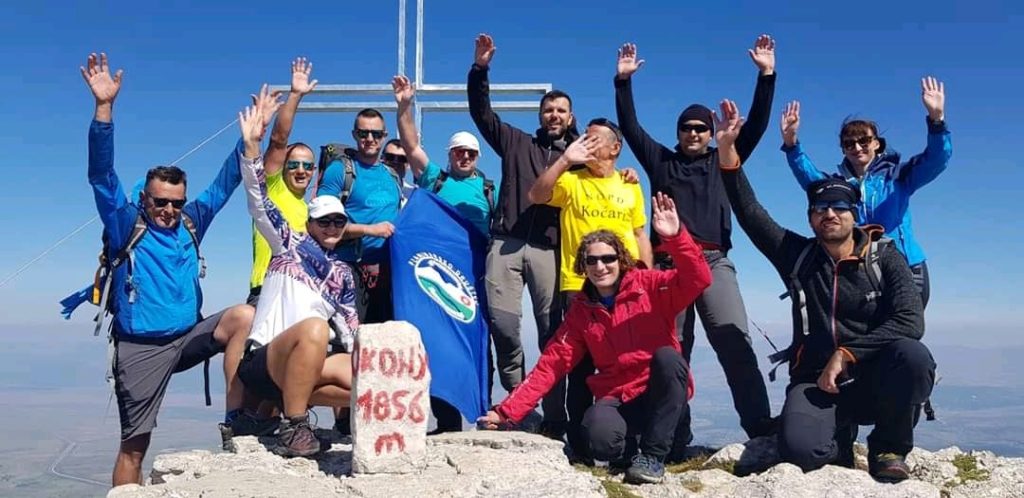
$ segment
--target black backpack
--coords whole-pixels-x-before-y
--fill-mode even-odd
[[[480,176],[483,180],[483,193],[488,204],[488,209],[491,220],[493,219],[495,210],[494,192],[495,186],[493,181],[487,178],[481,171],[477,170],[476,174]],[[436,194],[440,191],[444,183],[451,175],[446,171],[442,170],[435,181],[432,186],[431,191]]]

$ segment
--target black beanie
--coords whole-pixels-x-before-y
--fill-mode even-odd
[[[677,130],[681,128],[685,122],[692,120],[698,120],[710,128],[711,131],[714,132],[714,123],[712,110],[700,104],[693,104],[684,109],[679,116],[677,123]]]
[[[809,204],[813,204],[817,202],[823,202],[844,201],[848,203],[852,206],[858,204],[860,200],[860,191],[845,180],[837,177],[831,177],[813,182],[808,186],[807,192],[807,196]]]

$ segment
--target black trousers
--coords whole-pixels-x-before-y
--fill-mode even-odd
[[[657,350],[652,357],[647,390],[639,397],[627,403],[611,398],[600,399],[586,411],[581,424],[591,457],[599,460],[612,461],[622,457],[626,446],[627,435],[640,434],[640,452],[663,461],[674,447],[681,449],[692,440],[689,423],[689,408],[687,400],[688,367],[681,354],[670,347],[664,347]]]
[[[867,438],[869,450],[872,454],[893,453],[905,455],[913,449],[913,430],[919,416],[920,406],[930,395],[934,382],[935,363],[927,347],[917,340],[906,338],[889,343],[870,361],[852,366],[855,381],[841,389],[839,394],[830,394],[820,390],[814,382],[808,380],[789,384],[781,418],[781,424],[778,442],[780,455],[783,460],[797,465],[807,472],[833,462],[844,463],[857,432],[857,426],[874,424],[874,428]]]
[[[440,398],[431,396],[430,399],[431,409],[437,423],[436,433],[451,432],[457,432],[462,430],[462,414],[454,406]]]

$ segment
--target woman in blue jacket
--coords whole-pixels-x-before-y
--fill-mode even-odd
[[[929,285],[925,254],[914,236],[909,205],[913,193],[936,178],[945,169],[952,154],[950,134],[944,122],[944,84],[933,77],[922,78],[922,101],[927,111],[928,138],[925,151],[901,163],[899,152],[886,147],[886,141],[879,136],[877,123],[864,120],[847,120],[842,126],[839,137],[844,159],[838,166],[838,174],[861,189],[862,204],[858,208],[858,221],[862,224],[878,224],[883,226],[887,236],[895,241],[896,246],[908,261],[925,306],[929,297]],[[783,114],[781,126],[784,144],[782,148],[795,177],[804,189],[813,182],[829,176],[815,167],[797,139],[800,105],[796,100],[788,104]]]

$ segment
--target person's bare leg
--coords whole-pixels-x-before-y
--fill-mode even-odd
[[[225,312],[213,333],[214,338],[218,343],[226,345],[224,354],[223,365],[226,389],[225,400],[225,411],[229,412],[242,407],[244,387],[237,375],[237,370],[244,351],[244,346],[249,334],[255,311],[253,307],[248,305],[236,305]]]
[[[116,458],[115,465],[112,475],[112,484],[114,487],[126,484],[142,484],[142,463],[150,442],[150,433],[135,436],[127,440],[121,442],[118,454]]]
[[[327,358],[324,364],[318,384],[310,398],[310,404],[316,406],[349,407],[352,374],[351,369],[351,354],[336,354]]]
[[[283,409],[285,417],[300,417],[306,414],[311,394],[318,383],[325,363],[326,351],[329,335],[329,326],[325,320],[317,318],[308,318],[290,327],[273,339],[267,347],[267,368],[272,379],[282,389]]]

